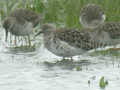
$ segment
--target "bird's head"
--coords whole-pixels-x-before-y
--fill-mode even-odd
[[[43,33],[43,34],[47,33],[51,33],[54,29],[54,27],[50,24],[46,24],[42,25],[40,29],[42,29],[34,36],[38,36],[38,35]]]
[[[85,27],[91,27],[89,28],[98,26],[103,23],[104,23],[104,21],[106,17],[106,16],[101,6],[93,4],[89,4],[83,8],[82,9],[80,13],[80,21],[84,28]]]

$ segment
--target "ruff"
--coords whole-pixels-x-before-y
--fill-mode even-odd
[[[85,7],[81,9],[80,16],[80,21],[82,25],[82,26],[88,28],[86,27],[93,28],[95,27],[95,28],[99,25],[103,23],[104,23],[105,17],[106,17],[104,11],[101,6],[93,4],[89,4],[85,6]]]
[[[36,35],[36,36],[40,34],[41,33],[43,33],[44,40],[44,44],[47,49],[54,54],[58,56],[60,56],[64,58],[65,57],[70,57],[82,54],[88,51],[93,49],[100,48],[110,45],[113,45],[113,43],[111,43],[111,40],[115,38],[112,38],[106,31],[102,31],[102,26],[101,28],[91,29],[84,28],[80,30],[70,29],[65,28],[57,29],[54,28],[48,24],[44,24],[46,25],[43,25],[42,30],[37,34]],[[97,29],[99,30],[96,30]]]
[[[16,42],[16,36],[26,36],[28,37],[29,45],[31,45],[30,39],[30,35],[33,34],[33,28],[38,25],[41,20],[43,19],[43,15],[38,16],[38,14],[30,10],[26,9],[17,9],[13,11],[12,11],[4,21],[3,26],[5,28],[6,36],[6,42],[8,37],[8,32],[13,35],[15,36],[15,44]]]

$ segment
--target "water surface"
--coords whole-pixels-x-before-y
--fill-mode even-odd
[[[74,61],[72,63],[69,61],[61,61],[61,58],[54,55],[48,51],[42,46],[37,49],[37,50],[30,52],[20,52],[16,50],[11,51],[10,49],[6,48],[6,44],[4,41],[4,32],[1,28],[0,37],[0,89],[3,90],[52,90],[102,90],[99,86],[99,82],[101,77],[104,76],[106,81],[107,79],[108,81],[108,86],[104,89],[107,90],[120,90],[120,73],[119,62],[119,58],[114,57],[109,55],[104,56],[100,55],[95,56],[91,56],[88,54],[78,56],[74,57]],[[81,70],[76,70],[77,67],[81,68]],[[90,84],[88,84],[88,80],[90,80]]]

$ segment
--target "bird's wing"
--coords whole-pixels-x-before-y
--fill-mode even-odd
[[[25,9],[17,9],[10,13],[10,16],[20,18],[22,18],[28,22],[32,22],[34,27],[39,24],[40,20],[44,19],[41,17],[43,17],[41,13],[41,15],[39,15],[35,12],[31,11],[33,10]]]
[[[92,38],[90,34],[92,34],[94,33],[88,30],[76,30],[70,29],[72,30],[68,29],[64,30],[65,29],[62,30],[57,30],[60,31],[56,33],[56,37],[63,41],[64,41],[70,45],[75,47],[80,48],[87,50],[94,49],[100,47],[106,46],[106,44],[101,42],[98,41],[100,40],[96,41],[98,40],[94,40],[93,36]]]
[[[120,22],[107,22],[105,23],[99,27],[98,26],[99,30],[102,30],[108,33],[112,39],[119,39],[120,37]]]
[[[14,31],[14,29],[19,29],[19,27],[25,27],[27,22],[27,20],[26,22],[23,18],[19,17],[21,18],[11,17],[7,17],[4,21],[3,26],[5,29],[11,31],[11,30]],[[28,24],[29,24],[29,23],[28,22]]]
[[[17,9],[13,11],[12,11],[9,16],[16,17],[21,17],[27,20],[27,21],[31,21],[31,19],[33,19],[37,17],[37,14],[34,12],[28,9]]]

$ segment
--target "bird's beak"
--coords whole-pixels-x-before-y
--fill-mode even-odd
[[[5,40],[7,43],[8,34],[8,30],[5,30]]]
[[[35,36],[35,37],[43,33],[43,31],[42,30],[38,32]]]

